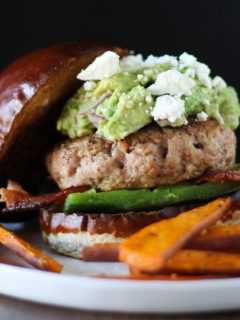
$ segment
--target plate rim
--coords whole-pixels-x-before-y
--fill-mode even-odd
[[[220,300],[229,297],[230,293],[235,291],[240,292],[240,278],[211,279],[171,281],[165,280],[137,280],[96,278],[96,277],[65,274],[56,274],[39,270],[31,269],[0,263],[0,280],[2,284],[0,290],[1,294],[34,302],[77,309],[96,311],[139,313],[158,313],[166,314],[197,313],[223,311],[240,309],[240,303],[222,304],[215,305],[207,304],[207,308],[201,309],[206,299],[204,295],[214,294],[225,293]],[[26,287],[21,291],[18,290],[14,291],[14,287],[7,285],[7,279],[10,275],[13,282],[19,284],[21,289],[21,283],[26,282],[27,277],[32,286],[36,280],[42,291],[42,295],[36,294],[31,297],[31,288]],[[79,288],[83,288],[83,292],[78,296],[85,299],[86,305],[77,299],[73,300],[63,300],[66,295],[66,291],[61,298],[60,289],[58,292],[59,301],[53,296],[54,292],[50,289],[56,288],[70,290],[75,293],[80,292]],[[144,295],[153,297],[158,294],[166,302],[172,295],[176,305],[171,309],[162,303],[156,306],[150,298],[145,300],[145,307],[141,306],[138,302],[142,301]],[[129,293],[127,301],[119,301],[111,298],[111,294],[117,290],[120,298]],[[104,301],[102,295],[112,299],[112,304],[104,305]],[[186,306],[176,303],[178,295],[181,301],[186,301]],[[201,302],[195,299],[200,296],[205,300]],[[194,298],[192,304],[187,303],[188,299]],[[47,291],[44,288],[46,283],[50,286]],[[87,297],[93,296],[92,300]],[[121,305],[125,304],[125,308]],[[185,296],[186,299],[181,299]]]

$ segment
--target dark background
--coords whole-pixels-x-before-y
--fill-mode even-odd
[[[201,60],[211,67],[213,74],[219,74],[228,82],[240,90],[239,80],[240,66],[240,2],[236,0],[202,1],[194,0],[190,1],[182,0],[177,1],[171,0],[121,1],[87,0],[63,1],[59,0],[39,1],[28,1],[24,0],[18,1],[1,1],[0,29],[1,47],[1,54],[0,69],[17,57],[33,49],[55,43],[76,40],[101,41],[114,43],[132,49],[138,52],[160,54],[168,53],[177,55],[184,51],[195,54]]]

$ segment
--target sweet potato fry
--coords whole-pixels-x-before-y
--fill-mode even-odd
[[[233,225],[221,225],[213,226],[209,228],[204,230],[204,232],[196,236],[189,240],[184,247],[186,249],[208,250],[213,251],[240,250],[240,225],[235,224]],[[88,261],[100,261],[104,262],[113,261],[119,261],[119,253],[120,243],[97,243],[90,247],[85,248],[83,251],[83,260]]]
[[[240,254],[236,253],[213,251],[191,250],[179,250],[169,259],[166,262],[162,270],[163,273],[175,273],[185,275],[217,274],[240,275]]]
[[[62,265],[44,253],[38,249],[34,247],[24,240],[22,239],[12,232],[0,226],[0,243],[12,251],[28,263],[38,269],[59,273],[62,269]]]
[[[131,267],[135,267],[147,272],[157,272],[163,267],[165,263],[177,250],[181,248],[194,236],[213,224],[219,219],[228,211],[232,203],[231,198],[220,198],[205,205],[180,214],[176,217],[158,222],[146,227],[128,238],[124,243],[120,245],[120,251],[119,253],[120,261],[127,263]]]
[[[203,280],[216,279],[220,279],[228,277],[235,277],[231,275],[219,275],[221,274],[215,275],[198,275],[194,276],[190,275],[178,275],[174,274],[168,275],[161,275],[141,274],[132,274],[130,275],[122,275],[116,276],[102,275],[92,276],[95,278],[107,279],[122,280],[141,280],[154,281],[158,280],[163,281],[184,281]]]
[[[83,260],[88,261],[94,261],[111,262],[118,261],[119,249],[119,244],[117,243],[98,243],[84,249],[82,255]]]
[[[240,224],[235,224],[233,225],[227,225],[213,226],[207,229],[201,234],[193,238],[186,244],[185,248],[189,249],[208,250],[218,250],[222,251],[227,250],[240,250]]]

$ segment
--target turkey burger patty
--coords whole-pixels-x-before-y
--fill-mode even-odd
[[[47,157],[46,161],[47,167],[52,177],[61,189],[82,185],[88,185],[99,190],[109,191],[116,189],[130,189],[155,188],[161,185],[172,184],[199,177],[206,172],[223,169],[235,162],[236,146],[236,138],[232,129],[213,120],[205,121],[192,121],[188,124],[177,128],[166,127],[162,128],[156,125],[150,125],[134,133],[121,141],[111,142],[95,134],[69,140],[56,147]]]

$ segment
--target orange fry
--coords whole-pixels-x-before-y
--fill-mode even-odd
[[[175,273],[185,275],[218,274],[240,275],[240,254],[234,253],[215,251],[189,250],[178,250],[172,257],[166,261],[162,271],[169,273]]]
[[[213,224],[225,214],[230,209],[232,202],[231,198],[220,198],[205,205],[180,214],[176,217],[158,222],[146,227],[128,238],[125,242],[120,245],[120,251],[119,253],[120,261],[125,262],[131,267],[135,267],[147,272],[157,272],[163,267],[165,263],[177,250],[181,248],[194,236]]]
[[[158,280],[163,281],[184,281],[201,280],[216,279],[220,279],[228,277],[234,277],[231,275],[219,275],[221,274],[215,275],[194,275],[196,276],[190,275],[178,275],[174,274],[170,275],[159,275],[143,274],[137,273],[139,274],[124,275],[114,276],[102,275],[92,276],[95,278],[107,279],[122,280],[143,280],[154,281]]]
[[[61,272],[63,266],[59,263],[38,249],[34,247],[24,240],[22,239],[12,232],[0,226],[0,243],[12,251],[28,263],[38,269],[44,270],[46,271],[57,272],[57,273]]]
[[[236,250],[240,249],[240,224],[235,224],[233,225],[227,225],[213,226],[203,231],[205,232],[193,238],[186,244],[185,248],[191,249],[212,250],[218,250],[222,251],[227,250]]]
[[[240,249],[240,224],[235,224],[233,225],[216,225],[204,230],[202,233],[193,238],[188,241],[184,247],[186,249],[209,250],[213,251],[238,250]],[[88,261],[106,261],[104,262],[113,261],[119,261],[119,253],[120,243],[97,243],[83,250],[83,260]]]

